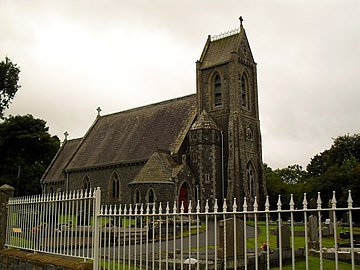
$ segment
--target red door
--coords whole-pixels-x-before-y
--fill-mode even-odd
[[[179,196],[179,202],[178,200],[179,210],[183,201],[184,208],[184,211],[187,212],[188,208],[188,197],[187,190],[184,184],[183,184],[180,189]]]

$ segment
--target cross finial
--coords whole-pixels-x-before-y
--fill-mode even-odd
[[[64,134],[65,138],[65,141],[67,141],[67,138],[69,134],[66,130]]]
[[[243,23],[243,19],[242,16],[239,17],[240,23],[241,27]]]
[[[98,113],[97,117],[98,116],[99,118],[100,114],[101,110],[102,111],[100,107],[99,107],[96,109]]]

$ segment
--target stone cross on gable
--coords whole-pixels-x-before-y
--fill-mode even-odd
[[[99,107],[96,109],[98,113],[97,117],[100,117],[100,112],[102,111],[100,107]]]
[[[64,141],[67,141],[67,138],[69,134],[66,130],[64,134],[65,138]]]
[[[243,23],[243,19],[241,15],[239,19],[240,21],[240,25],[244,24]]]

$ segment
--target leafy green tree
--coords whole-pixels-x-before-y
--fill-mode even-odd
[[[41,191],[40,182],[41,177],[59,148],[59,140],[57,136],[51,136],[48,131],[45,120],[40,119],[36,119],[31,115],[23,116],[11,116],[5,119],[0,125],[0,186],[5,183],[15,187],[19,196],[37,194]]]
[[[18,66],[11,61],[7,56],[5,60],[0,62],[0,119],[3,119],[4,115],[4,110],[8,108],[11,101],[14,97],[20,87],[18,83],[20,70]]]
[[[360,168],[360,134],[349,135],[340,136],[334,139],[334,142],[330,148],[312,158],[307,168],[308,174],[308,184],[307,188],[308,192],[311,196],[316,197],[317,191],[321,192],[323,203],[324,201],[324,206],[327,206],[328,201],[332,196],[332,191],[336,192],[337,201],[339,206],[347,206],[348,190],[351,190],[359,192],[360,182],[359,174]]]
[[[301,166],[297,164],[293,164],[295,165],[290,165],[286,168],[276,170],[280,177],[283,182],[288,184],[293,185],[301,182],[304,181],[306,173],[307,172],[303,170],[302,166]]]
[[[348,135],[340,136],[334,139],[334,142],[330,149],[326,150],[319,154],[314,156],[311,160],[307,167],[307,171],[310,177],[316,177],[320,176],[326,172],[331,166],[342,166],[344,161],[353,159],[357,162],[360,162],[360,134],[355,134],[351,135],[347,134]]]

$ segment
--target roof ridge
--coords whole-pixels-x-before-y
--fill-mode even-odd
[[[221,33],[217,35],[213,35],[209,38],[211,38],[211,42],[222,39],[235,35],[239,34],[241,29],[240,27],[236,28],[235,28]]]
[[[108,114],[100,116],[99,118],[103,118],[111,116],[118,114],[131,112],[140,110],[156,106],[161,105],[172,102],[174,101],[183,99],[188,98],[192,96],[196,96],[195,92],[194,94],[191,94],[183,96],[170,99],[163,101],[153,103],[145,105],[138,107],[128,109],[121,111],[115,112]]]

